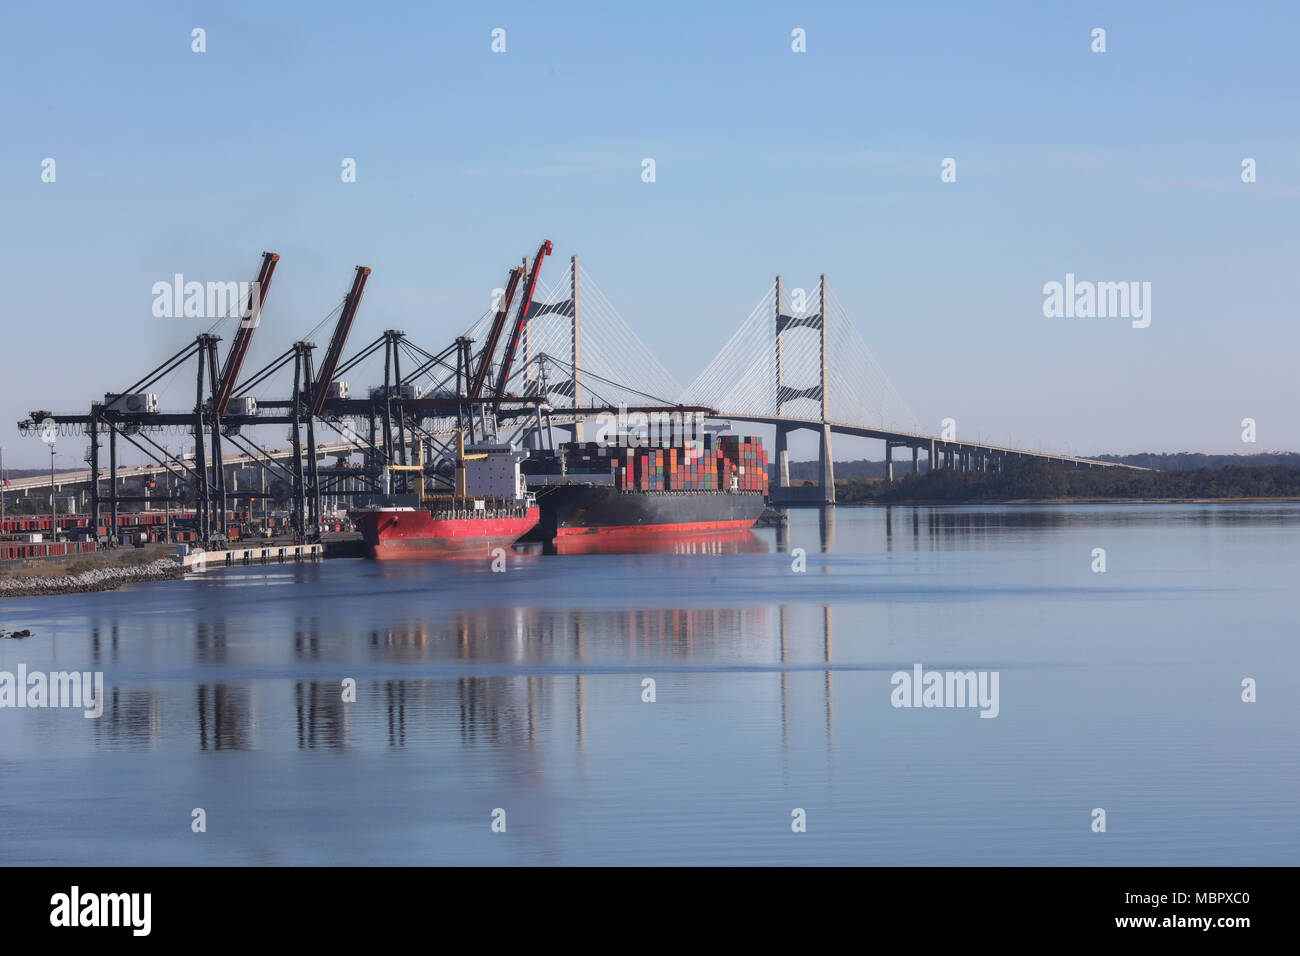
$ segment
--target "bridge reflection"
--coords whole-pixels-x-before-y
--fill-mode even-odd
[[[866,538],[861,522],[854,527],[855,535],[838,546],[854,551],[961,551],[996,546],[998,538],[1020,533],[1078,526],[1078,509],[1089,507],[1082,504],[1056,507],[1037,505],[986,505],[976,506],[946,505],[826,506],[815,509],[817,520],[817,546],[822,553],[833,554],[837,549],[837,525],[856,512],[881,516],[880,522],[866,522]],[[808,542],[791,538],[792,515],[809,513],[808,509],[776,508],[787,519],[775,528],[775,551],[786,554],[794,547],[809,547]],[[1186,520],[1209,526],[1231,524],[1229,520],[1208,512],[1204,514],[1181,516]],[[1113,512],[1097,511],[1097,519],[1110,524],[1124,524],[1133,521]]]

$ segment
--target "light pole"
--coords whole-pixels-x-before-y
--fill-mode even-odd
[[[57,541],[58,537],[57,515],[55,497],[55,442],[51,440],[50,445],[51,456],[50,473],[50,503],[51,525],[51,534],[52,540]]]
[[[165,493],[165,544],[172,544],[170,507],[172,492],[172,486],[170,467],[163,472],[163,477]],[[164,462],[170,462],[170,452],[168,447],[164,445]]]

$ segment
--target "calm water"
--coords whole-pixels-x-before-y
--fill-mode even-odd
[[[30,639],[0,641],[0,671],[102,670],[107,701],[98,721],[77,710],[0,709],[0,864],[808,864],[1291,864],[1298,863],[1300,507],[1288,505],[836,509],[792,512],[790,527],[635,554],[514,554],[504,575],[482,560],[396,565],[358,561],[232,569],[105,594],[0,603],[0,627],[32,629]],[[999,672],[999,716],[983,720],[973,708],[893,708],[891,673],[924,669]],[[1244,677],[1258,681],[1258,702],[1241,702]],[[1092,573],[1093,548],[1106,549],[1107,573]],[[191,833],[192,809],[205,809],[207,832]],[[806,811],[807,833],[791,832],[792,809]],[[1090,830],[1095,807],[1107,811],[1107,833]],[[506,810],[506,833],[491,832],[494,809]],[[806,572],[792,572],[793,548],[806,550]],[[342,702],[343,679],[356,680],[356,703]],[[642,702],[642,679],[655,679],[656,702]]]

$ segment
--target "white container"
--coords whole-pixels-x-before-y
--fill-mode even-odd
[[[230,400],[227,407],[227,414],[237,416],[253,416],[257,415],[257,401],[255,397],[237,397]]]
[[[141,413],[156,413],[158,409],[158,396],[153,393],[105,393],[105,400],[106,410],[110,411],[136,414]]]

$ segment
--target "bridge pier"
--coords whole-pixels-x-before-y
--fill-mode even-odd
[[[811,422],[795,425],[775,424],[776,439],[774,448],[777,476],[772,495],[774,503],[780,505],[817,505],[834,504],[836,500],[831,434],[831,424],[823,422],[820,427],[819,442],[819,458],[820,486],[792,486],[789,471],[789,434],[801,428],[812,428]]]
[[[893,479],[893,460],[892,453],[893,445],[888,439],[885,442],[885,479],[886,483],[892,483]]]
[[[788,437],[791,430],[787,427],[778,425],[776,429],[775,456],[778,467],[778,488],[788,488],[790,484],[788,457]]]
[[[821,430],[821,437],[819,445],[819,451],[822,495],[824,504],[832,504],[836,502],[831,436],[831,426],[827,423],[823,423]]]

